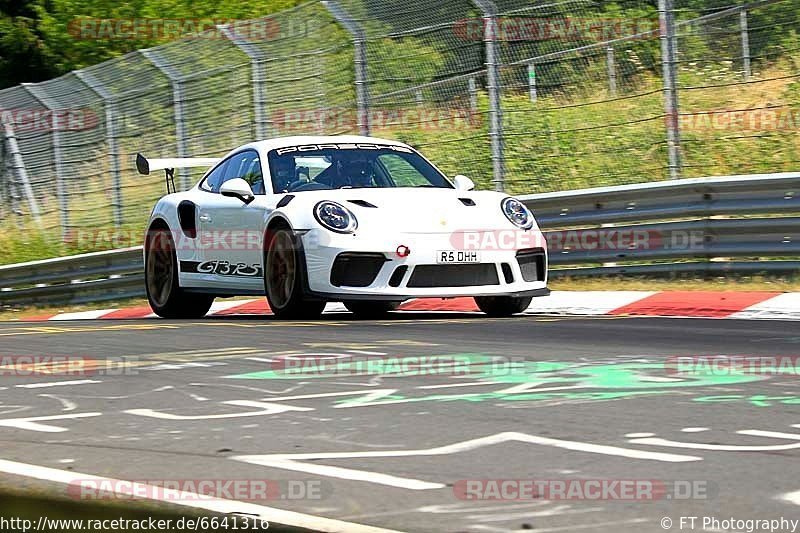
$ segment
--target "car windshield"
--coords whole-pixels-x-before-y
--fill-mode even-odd
[[[268,155],[268,159],[273,188],[276,193],[349,188],[379,188],[420,187],[453,188],[450,182],[426,160],[413,150],[401,146],[362,144],[321,144],[289,147],[273,150]]]

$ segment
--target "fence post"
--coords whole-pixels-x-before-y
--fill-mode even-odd
[[[615,61],[615,56],[614,49],[611,45],[606,48],[606,54],[607,64],[609,83],[609,92],[612,97],[617,97],[617,81]]]
[[[353,40],[354,50],[355,84],[357,112],[357,124],[361,135],[370,136],[369,98],[367,64],[366,47],[366,36],[362,27],[334,0],[328,0],[321,2],[330,12],[334,18],[351,36]]]
[[[536,72],[535,63],[529,62],[527,65],[528,80],[529,90],[529,98],[531,103],[535,103],[537,101],[537,97]]]
[[[255,127],[255,135],[258,140],[266,139],[269,134],[269,121],[266,109],[266,101],[264,84],[265,80],[263,68],[266,57],[262,51],[236,34],[235,29],[232,31],[230,25],[218,26],[222,34],[234,44],[238,48],[247,55],[251,62],[251,73],[253,88],[253,96]]]
[[[659,29],[661,48],[664,97],[665,120],[667,129],[668,164],[670,180],[680,178],[681,169],[680,152],[680,134],[678,124],[679,109],[676,82],[675,31],[672,0],[658,0],[659,22]]]
[[[477,102],[477,92],[476,81],[474,77],[468,77],[468,91],[470,104],[470,108],[473,113],[476,112],[478,107]]]
[[[117,103],[114,97],[96,77],[89,73],[78,69],[73,74],[103,100],[105,115],[106,141],[107,142],[113,190],[113,203],[112,201],[114,223],[117,228],[121,227],[123,220],[122,207],[123,209],[120,156],[117,140],[116,123]]]
[[[503,133],[502,128],[502,115],[500,89],[499,60],[496,48],[497,36],[497,8],[492,0],[473,0],[474,4],[482,11],[484,23],[484,38],[487,73],[487,86],[489,101],[490,132],[493,168],[493,182],[495,190],[502,192],[504,188]]]
[[[40,212],[28,177],[26,168],[20,151],[12,124],[6,122],[3,123],[5,144],[8,150],[10,157],[10,162],[7,166],[11,171],[17,175],[18,181],[21,185],[27,200],[31,214],[37,226],[41,227],[41,223]],[[10,178],[7,184],[9,188],[9,195],[13,194]]]
[[[745,8],[740,11],[740,25],[741,41],[743,65],[744,81],[747,82],[751,80],[751,61],[749,40],[748,21],[747,12]]]
[[[69,221],[69,199],[65,181],[61,143],[61,134],[60,127],[53,116],[52,120],[51,135],[53,150],[53,155],[56,177],[56,193],[59,201],[60,221],[62,232],[62,240],[66,240],[70,232]],[[24,83],[22,85],[31,95],[35,99],[46,109],[51,112],[59,109],[54,103],[45,93],[41,88],[34,84]]]
[[[169,79],[173,90],[173,101],[176,130],[177,157],[182,158],[189,157],[183,106],[183,77],[165,61],[157,51],[152,49],[143,49],[139,52],[147,59]],[[190,184],[190,175],[188,169],[179,169],[180,183],[182,189],[185,190],[189,188]]]

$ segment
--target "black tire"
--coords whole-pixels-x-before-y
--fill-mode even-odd
[[[180,287],[178,277],[178,264],[176,254],[175,245],[169,230],[162,228],[154,228],[148,231],[145,246],[145,285],[148,301],[152,310],[160,317],[172,319],[194,319],[201,318],[206,315],[214,300],[214,296],[186,292]]]
[[[531,303],[532,297],[491,296],[490,296],[475,297],[474,300],[481,311],[491,317],[507,317],[524,311]]]
[[[291,230],[284,228],[278,228],[267,233],[267,239],[264,264],[264,282],[267,301],[275,317],[279,319],[312,319],[320,316],[325,306],[325,301],[307,298],[305,292],[305,266],[297,237]]]
[[[359,301],[354,300],[343,302],[344,306],[358,318],[380,318],[385,316],[391,311],[397,309],[401,302],[395,301]]]

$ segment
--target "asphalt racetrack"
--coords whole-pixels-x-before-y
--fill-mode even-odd
[[[94,475],[120,480],[180,480],[182,490],[201,480],[245,480],[244,488],[224,511],[253,513],[255,504],[274,520],[276,509],[298,512],[281,516],[313,529],[336,529],[320,517],[338,520],[340,531],[368,531],[364,526],[404,531],[492,532],[530,530],[540,533],[567,531],[649,532],[690,530],[686,517],[697,517],[693,531],[701,531],[702,518],[718,519],[714,531],[744,531],[723,520],[800,520],[800,383],[795,369],[771,372],[676,367],[677,356],[695,356],[692,362],[719,355],[792,356],[800,354],[800,328],[796,322],[602,317],[595,318],[527,316],[491,320],[479,314],[401,313],[381,321],[359,321],[343,313],[312,322],[281,322],[268,317],[225,317],[193,321],[143,320],[0,324],[0,342],[5,368],[27,355],[40,362],[31,373],[3,371],[0,419],[2,483],[75,496],[69,480]],[[79,370],[48,363],[48,357],[83,360]],[[269,496],[256,494],[254,480],[270,480]],[[541,481],[533,492],[524,492],[532,479]],[[632,482],[639,492],[625,492]]]

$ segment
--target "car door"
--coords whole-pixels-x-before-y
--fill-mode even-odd
[[[204,260],[200,267],[206,274],[205,279],[213,286],[224,288],[234,287],[245,290],[263,291],[262,250],[263,228],[265,217],[263,174],[259,154],[254,150],[245,150],[227,158],[223,177],[217,182],[210,185],[206,198],[199,209],[199,224],[204,238]],[[218,192],[223,183],[235,178],[242,178],[250,184],[257,198],[248,204],[238,198],[224,196]]]

